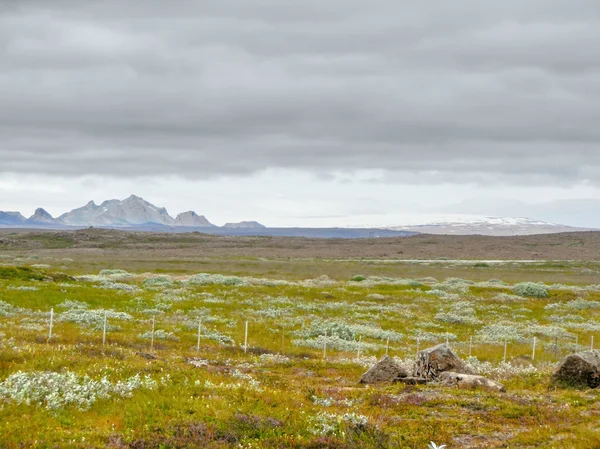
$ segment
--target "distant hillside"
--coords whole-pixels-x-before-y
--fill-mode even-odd
[[[39,254],[45,248],[61,248],[65,257],[70,257],[69,252],[76,250],[79,257],[89,257],[89,248],[108,248],[121,252],[133,261],[143,257],[153,261],[167,259],[171,257],[186,258],[210,257],[291,258],[379,259],[381,263],[392,263],[397,260],[409,260],[430,265],[439,265],[443,277],[445,266],[452,266],[454,260],[473,260],[481,263],[487,280],[496,277],[494,260],[567,260],[600,261],[600,232],[585,232],[509,237],[479,236],[416,235],[398,238],[314,238],[300,237],[211,235],[203,233],[156,233],[99,229],[85,229],[74,231],[28,231],[23,229],[17,232],[10,230],[0,230],[0,251],[19,251],[30,249]],[[395,276],[403,276],[400,270]]]

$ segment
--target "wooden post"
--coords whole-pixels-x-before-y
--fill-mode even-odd
[[[244,353],[247,353],[248,345],[248,321],[246,321],[245,324],[245,331],[244,348]]]
[[[535,360],[536,350],[536,346],[537,340],[535,336],[534,335],[533,342],[532,359],[532,361]]]
[[[389,350],[389,338],[388,336],[386,343],[386,349],[385,354],[387,357]]]
[[[474,337],[470,336],[469,345],[469,357],[472,357],[472,346],[473,338]]]
[[[505,337],[504,349],[504,353],[503,362],[506,363],[507,353],[507,340]]]
[[[416,351],[417,357],[420,351],[420,339],[421,338],[417,337],[417,342]]]
[[[361,352],[361,348],[362,336],[359,336],[359,338],[357,350],[357,359],[360,359]]]
[[[106,343],[106,337],[107,319],[107,313],[105,310],[103,325],[103,337],[102,341],[103,347]]]
[[[153,315],[152,320],[152,324],[151,341],[151,346],[150,350],[152,353],[153,349],[154,340],[155,326],[155,318]]]
[[[49,331],[48,340],[49,342],[52,337],[53,327],[53,318],[54,314],[53,307],[50,312]]]
[[[555,343],[554,352],[555,358],[558,357],[558,338],[559,337],[555,336]]]
[[[284,341],[285,331],[283,327],[281,329],[281,353],[283,353],[284,349]]]
[[[326,335],[324,340],[323,355],[323,360],[327,359],[326,358],[327,352],[327,337]]]
[[[200,350],[201,336],[201,329],[202,321],[203,320],[199,319],[198,326],[197,344],[197,352],[201,351]]]

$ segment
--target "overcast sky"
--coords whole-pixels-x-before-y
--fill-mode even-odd
[[[251,218],[273,225],[301,223],[304,217],[345,220],[349,216],[413,213],[465,213],[530,217],[580,226],[600,226],[600,2],[596,0],[505,0],[501,2],[429,0],[406,2],[394,0],[204,0],[200,1],[116,0],[4,0],[0,2],[0,210],[19,210],[29,215],[39,205],[56,215],[95,199],[124,198],[133,192],[175,214],[192,208],[217,223]]]

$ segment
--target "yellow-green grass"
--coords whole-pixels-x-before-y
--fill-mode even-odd
[[[329,275],[335,280],[270,286],[261,281],[245,286],[190,284],[181,272],[174,272],[169,286],[155,286],[142,275],[105,282],[69,280],[53,275],[56,269],[36,269],[47,281],[9,277],[0,280],[0,300],[19,309],[0,316],[0,382],[15,372],[70,372],[100,380],[105,375],[112,383],[138,374],[150,376],[159,383],[155,390],[138,389],[129,397],[113,397],[96,401],[88,411],[71,405],[53,411],[37,404],[25,405],[7,401],[0,404],[0,447],[117,447],[388,448],[425,448],[430,441],[454,447],[559,447],[592,448],[600,445],[600,392],[595,390],[563,390],[551,386],[552,365],[572,350],[586,348],[594,334],[600,346],[600,332],[566,328],[579,339],[578,349],[570,337],[559,338],[556,357],[553,337],[538,335],[538,348],[534,362],[525,358],[533,353],[529,334],[522,342],[507,342],[507,359],[516,365],[532,363],[536,370],[496,370],[489,375],[505,383],[508,393],[456,389],[437,385],[407,386],[397,384],[366,387],[357,382],[365,367],[353,360],[357,353],[328,348],[325,360],[322,349],[295,345],[292,341],[303,339],[299,332],[318,319],[364,325],[404,334],[402,340],[390,342],[389,354],[408,360],[420,349],[445,341],[416,340],[416,330],[453,334],[451,344],[462,357],[468,357],[470,337],[474,337],[471,354],[497,368],[504,356],[504,342],[480,343],[478,334],[486,324],[511,323],[524,329],[533,323],[543,326],[562,325],[550,319],[557,316],[577,316],[586,322],[600,321],[600,309],[570,309],[566,305],[577,298],[600,302],[600,293],[591,287],[583,291],[566,287],[550,289],[548,298],[497,298],[498,294],[512,295],[512,285],[452,286],[452,282],[441,284],[451,296],[441,297],[430,293],[440,287],[430,280],[420,285],[365,284],[347,282],[351,276],[337,277],[336,262],[349,265],[348,272],[369,275],[370,263],[318,261],[319,275]],[[102,329],[60,320],[65,300],[87,303],[89,309],[109,309],[130,314],[133,320],[108,320],[121,329],[107,332],[107,344],[102,346]],[[356,427],[342,423],[332,436],[315,434],[315,419],[322,412],[338,415],[353,413],[367,417],[369,425]],[[435,318],[461,300],[472,304],[478,324],[452,324]],[[204,320],[203,331],[217,331],[234,339],[235,345],[221,345],[202,336],[198,352],[194,309],[218,320]],[[362,349],[362,356],[381,357],[385,352],[386,339],[362,336],[363,343],[379,345],[374,350]],[[179,340],[154,340],[154,346],[140,335],[151,330],[153,316],[156,330],[174,333]],[[277,270],[289,270],[288,276],[260,276],[273,279],[299,279],[293,268],[308,262],[283,261]],[[49,311],[54,308],[53,338],[48,341]],[[243,352],[245,322],[249,322],[249,351]],[[560,266],[563,280],[581,268]],[[135,291],[114,290],[111,282],[130,285]],[[289,361],[264,358],[261,354],[283,354]],[[193,367],[189,359],[205,359],[207,366]],[[159,358],[150,361],[138,353],[152,353]],[[413,277],[398,269],[395,278]],[[71,268],[70,274],[84,274],[82,268]],[[325,405],[314,398],[331,399],[331,405]],[[258,381],[257,388],[239,373]],[[502,280],[522,280],[521,273]],[[561,309],[547,309],[548,304],[562,304]],[[255,269],[236,273],[256,276]],[[117,262],[111,268],[130,268]],[[488,268],[469,268],[464,274]],[[575,274],[572,284],[583,285]],[[147,313],[158,306],[162,313]],[[501,277],[493,271],[487,279]],[[271,309],[272,316],[262,314]]]

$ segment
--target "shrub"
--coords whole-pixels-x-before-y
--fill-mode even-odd
[[[71,372],[62,373],[52,372],[25,372],[19,371],[10,375],[7,379],[0,383],[0,399],[18,404],[28,404],[43,405],[50,410],[56,410],[66,406],[73,405],[82,410],[88,409],[95,401],[115,395],[123,397],[130,397],[133,391],[140,388],[153,389],[157,383],[148,376],[142,379],[139,374],[124,381],[119,381],[113,384],[105,377],[98,381],[92,379],[87,376],[82,378]]]
[[[513,288],[513,292],[518,295],[523,297],[540,298],[546,298],[549,296],[547,287],[543,284],[539,283],[527,282],[516,284]]]
[[[351,281],[356,282],[361,282],[366,280],[367,278],[365,276],[361,275],[356,275],[351,278]]]
[[[45,279],[45,277],[42,273],[35,271],[28,267],[9,267],[0,267],[0,279],[15,280],[22,280],[27,281],[32,280],[36,280],[40,281]]]
[[[230,276],[218,274],[201,273],[194,275],[189,278],[189,283],[195,285],[214,285],[237,286],[246,286],[250,285],[249,281],[244,278],[236,276]]]
[[[74,323],[97,330],[101,330],[103,327],[105,314],[109,320],[131,320],[133,317],[129,314],[125,312],[119,312],[112,310],[94,309],[90,310],[83,308],[73,308],[67,310],[59,315],[57,321]],[[108,329],[113,330],[119,330],[118,326],[116,326],[109,324]]]
[[[506,340],[520,342],[524,341],[521,331],[515,326],[499,324],[493,324],[483,327],[477,334],[477,340],[482,343],[500,343]]]

